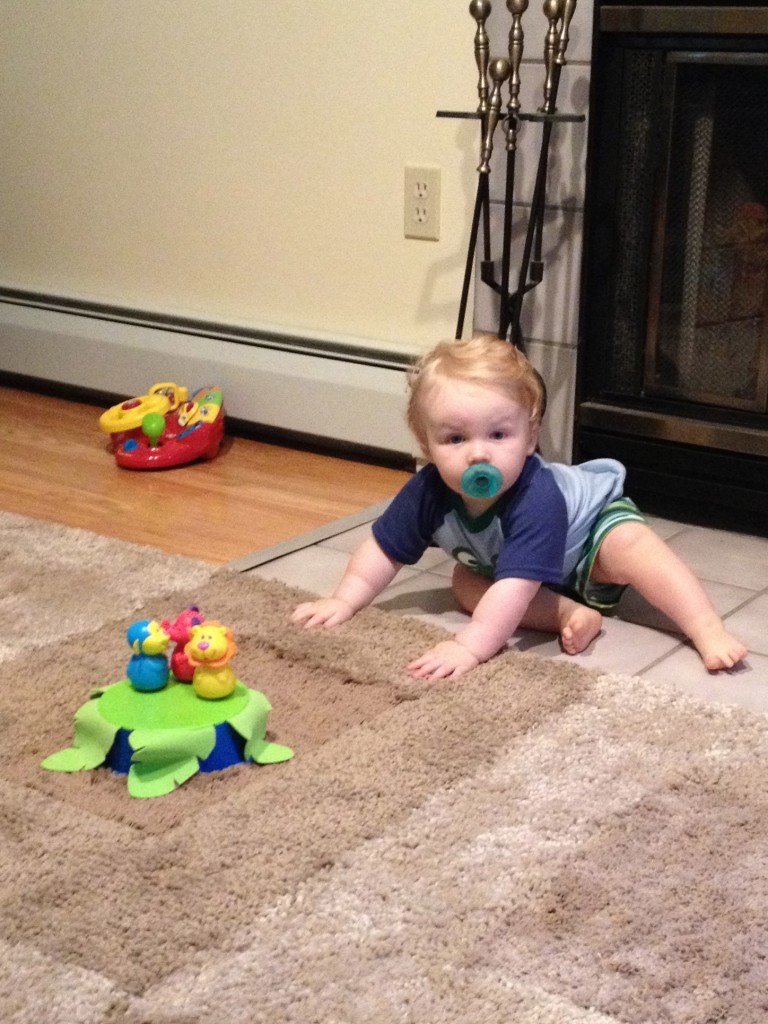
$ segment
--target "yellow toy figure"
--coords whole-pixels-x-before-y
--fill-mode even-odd
[[[197,696],[209,700],[223,699],[233,693],[237,680],[233,670],[228,663],[235,656],[237,649],[231,629],[218,622],[207,622],[192,627],[191,638],[185,646],[184,651],[194,667],[192,685]]]

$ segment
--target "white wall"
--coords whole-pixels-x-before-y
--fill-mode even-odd
[[[0,191],[0,286],[113,305],[155,314],[196,318],[292,338],[340,342],[363,350],[384,351],[402,363],[455,330],[477,174],[478,122],[435,118],[437,109],[473,111],[477,104],[473,22],[466,0],[354,0],[20,0],[0,3]],[[167,375],[193,388],[213,382],[192,378],[196,367],[218,368],[242,418],[274,424],[265,414],[264,373],[274,374],[272,351],[234,354],[225,338],[209,344],[183,332],[170,345],[167,334],[104,328],[104,359],[94,360],[92,331],[79,337],[67,315],[24,316],[0,303],[0,369],[132,395]],[[525,299],[523,322],[529,353],[547,380],[550,404],[542,438],[545,455],[570,458],[587,125],[557,126],[549,171],[545,282]],[[346,440],[403,450],[403,398],[392,397],[391,371],[380,364],[343,417]],[[412,162],[442,169],[442,234],[438,243],[403,238],[403,167]],[[566,113],[587,111],[593,1],[579,0],[558,105]],[[546,20],[536,0],[524,14],[523,110],[540,104]],[[519,259],[539,145],[540,127],[525,125],[518,147],[513,275]],[[345,396],[346,366],[336,362],[338,388],[330,378],[310,404],[319,414],[300,429],[334,438],[325,412],[330,395]],[[494,255],[499,259],[504,181],[502,134],[498,132],[491,174]],[[506,55],[510,15],[503,0],[494,0],[489,26],[493,56]],[[499,320],[494,293],[478,284],[473,326],[494,331]],[[316,371],[311,361],[287,374],[272,403],[289,409],[298,378],[303,389]],[[379,370],[386,381],[378,405],[389,411],[372,433],[366,415]],[[127,374],[133,344],[140,362]],[[473,328],[472,297],[465,330]]]
[[[474,188],[474,123],[435,118],[437,109],[475,109],[474,22],[463,0],[354,0],[278,0],[5,0],[0,6],[0,62],[4,84],[0,94],[0,285],[258,328],[265,325],[305,336],[324,333],[411,355],[454,331]],[[403,167],[409,162],[442,168],[442,235],[438,243],[403,238]]]

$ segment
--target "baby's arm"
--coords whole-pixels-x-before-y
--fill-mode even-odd
[[[410,675],[422,679],[456,678],[487,660],[503,646],[518,626],[540,586],[538,581],[514,578],[499,580],[490,587],[478,603],[469,625],[456,635],[455,639],[440,643],[407,666]]]
[[[370,604],[386,587],[393,580],[402,565],[387,556],[373,537],[369,537],[353,555],[342,578],[331,597],[300,604],[293,612],[291,618],[293,622],[300,623],[306,627],[323,626],[335,626],[351,618],[356,612]]]

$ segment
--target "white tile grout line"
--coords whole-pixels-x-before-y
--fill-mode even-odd
[[[287,555],[306,548],[377,519],[389,504],[391,500],[386,500],[356,513],[275,545],[250,554],[226,564],[223,568],[238,572],[245,572]]]

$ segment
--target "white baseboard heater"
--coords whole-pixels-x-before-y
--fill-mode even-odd
[[[405,425],[407,357],[325,337],[299,337],[270,330],[254,330],[157,315],[0,288],[0,371],[63,385],[129,397],[145,393],[155,383],[169,380],[192,389],[215,384],[223,389],[228,415],[244,422],[345,447],[353,446],[404,456],[415,455],[414,443]]]

